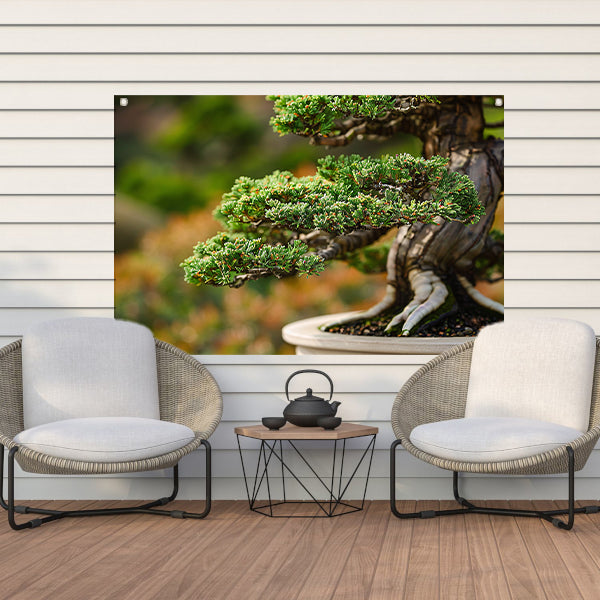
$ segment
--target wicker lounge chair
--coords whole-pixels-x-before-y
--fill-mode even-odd
[[[392,444],[390,465],[391,509],[395,516],[401,518],[428,518],[437,516],[470,513],[539,517],[562,529],[572,529],[575,513],[599,513],[599,506],[574,507],[574,472],[583,468],[600,435],[600,340],[595,340],[591,329],[587,342],[591,347],[591,357],[587,367],[590,373],[589,387],[583,393],[589,400],[589,413],[585,413],[584,426],[576,430],[568,442],[551,444],[537,452],[526,452],[521,456],[514,452],[505,459],[488,460],[483,453],[468,460],[447,452],[453,442],[441,443],[439,449],[434,445],[423,444],[422,436],[415,435],[415,429],[420,426],[435,434],[435,427],[448,429],[466,422],[465,415],[468,411],[469,393],[472,360],[477,341],[473,340],[458,346],[440,355],[422,367],[407,381],[398,394],[393,405],[391,420],[396,439]],[[568,508],[561,510],[535,511],[480,507],[461,497],[458,484],[459,472],[512,475],[541,475],[568,473]],[[400,444],[415,457],[440,468],[453,471],[453,495],[462,508],[446,510],[399,513],[396,504],[396,449]],[[537,319],[522,322],[522,331],[537,327],[542,321],[542,327],[553,326],[557,323],[569,326],[570,321]],[[496,405],[487,410],[506,418],[510,414],[502,409],[502,390],[494,390]],[[560,427],[554,415],[542,413],[535,416],[543,426]],[[525,387],[521,392],[522,404],[527,405],[529,391]],[[530,375],[532,380],[540,375],[534,367]],[[570,352],[563,352],[562,359],[568,361]],[[531,359],[533,366],[540,357],[533,355]],[[569,415],[569,405],[560,408],[565,410],[564,414]],[[475,425],[485,424],[486,420],[480,418]],[[544,373],[552,385],[552,374]],[[569,515],[567,520],[558,519],[559,515]],[[500,421],[510,426],[511,420]],[[460,446],[464,441],[459,440],[454,446]],[[549,351],[552,352],[552,343],[549,339]],[[487,387],[493,386],[494,382],[490,380]],[[485,434],[481,438],[485,447]],[[506,431],[508,437],[514,432]]]
[[[222,412],[222,397],[218,385],[208,371],[193,357],[165,342],[153,339],[151,333],[139,325],[127,324],[146,332],[148,351],[156,360],[151,367],[156,376],[151,384],[158,387],[156,398],[158,405],[153,419],[138,419],[147,433],[147,426],[165,427],[187,432],[187,437],[152,449],[142,448],[145,455],[141,458],[133,458],[125,452],[122,459],[94,459],[73,457],[71,448],[66,456],[61,450],[52,452],[40,451],[40,445],[19,443],[19,438],[41,428],[28,426],[26,432],[27,410],[24,405],[22,358],[22,339],[0,349],[0,470],[4,468],[4,448],[8,449],[8,496],[5,502],[2,487],[2,474],[0,471],[0,504],[8,513],[8,520],[13,529],[33,528],[47,522],[70,516],[87,516],[132,513],[149,513],[181,518],[204,518],[211,509],[211,448],[208,439],[219,423]],[[170,496],[129,508],[68,511],[47,510],[14,504],[14,460],[27,472],[47,474],[115,474],[173,468],[173,489]],[[193,513],[179,510],[171,511],[156,508],[174,500],[178,491],[178,463],[180,458],[204,446],[206,463],[206,498],[203,513]],[[70,319],[61,321],[49,322],[68,328],[78,325],[77,321],[95,326],[106,327],[102,322],[126,323],[109,319]],[[82,422],[89,424],[93,419],[77,419],[83,415],[65,415],[70,420],[59,421],[66,427]],[[45,515],[19,524],[15,523],[15,513]],[[106,430],[112,435],[115,430],[113,425],[120,417],[107,416],[110,427]],[[88,342],[90,348],[95,344],[91,338]],[[111,374],[105,372],[104,377],[110,380]],[[136,380],[136,385],[144,385]]]

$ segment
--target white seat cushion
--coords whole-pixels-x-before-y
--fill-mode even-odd
[[[183,425],[159,420],[133,417],[98,417],[69,419],[41,425],[25,430],[17,435],[13,440],[19,445],[55,457],[87,462],[119,462],[140,460],[160,456],[183,447],[194,439],[194,431]]]
[[[583,432],[588,430],[596,348],[595,332],[586,324],[571,320],[534,318],[530,319],[514,319],[486,327],[479,333],[474,344],[465,413],[464,417],[516,417],[554,422]]]
[[[22,345],[23,371],[23,404],[25,428],[71,418],[120,416],[160,419],[155,341],[149,329],[134,323],[107,318],[72,318],[43,322],[34,326],[24,335]]]
[[[506,461],[528,457],[545,452],[572,441],[582,434],[579,430],[548,422],[518,418],[490,418],[478,417],[442,421],[418,426],[410,433],[410,441],[418,448],[430,454],[444,459],[475,463]]]

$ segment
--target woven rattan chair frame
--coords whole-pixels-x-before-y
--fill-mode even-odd
[[[89,515],[141,512],[167,515],[178,518],[204,518],[211,508],[211,448],[208,439],[219,424],[222,413],[222,396],[218,385],[206,368],[191,356],[166,342],[155,340],[159,393],[160,419],[186,425],[194,431],[195,437],[191,442],[177,450],[149,459],[124,462],[88,462],[58,458],[19,446],[14,441],[14,437],[24,429],[23,410],[21,339],[0,349],[0,470],[3,470],[4,448],[9,449],[8,479],[8,503],[4,499],[0,480],[0,505],[9,512],[9,523],[16,529],[39,526],[44,522],[67,516],[91,516]],[[113,509],[70,512],[50,511],[14,505],[14,459],[26,472],[66,475],[95,475],[137,472],[173,468],[173,491],[170,496],[139,506],[126,509]],[[200,513],[158,510],[153,507],[163,505],[175,498],[178,490],[178,462],[183,457],[202,446],[206,452],[206,499],[204,511]],[[48,516],[17,525],[14,520],[14,512],[43,514]]]
[[[600,436],[600,340],[596,340],[596,358],[588,430],[569,444],[526,458],[495,462],[467,462],[444,459],[423,451],[410,443],[410,434],[417,425],[465,417],[467,395],[472,352],[475,340],[471,340],[441,354],[416,371],[407,381],[397,395],[392,408],[391,421],[396,440],[391,446],[391,467],[390,478],[392,511],[397,517],[412,518],[422,518],[467,512],[476,512],[488,514],[508,514],[520,516],[537,516],[548,520],[558,527],[570,529],[573,523],[573,515],[578,512],[592,513],[600,510],[595,506],[573,509],[573,472],[583,468]],[[562,473],[569,473],[569,509],[555,511],[516,511],[477,507],[461,497],[458,491],[458,472],[512,475],[544,475]],[[399,513],[396,508],[395,495],[395,451],[400,444],[415,457],[443,469],[453,471],[454,497],[466,508],[446,511],[424,511],[420,513]],[[566,524],[555,516],[568,513],[569,520]]]

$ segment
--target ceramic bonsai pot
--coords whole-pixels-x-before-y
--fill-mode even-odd
[[[466,337],[398,337],[392,338],[373,336],[360,336],[325,332],[320,330],[321,326],[349,313],[341,313],[310,318],[293,322],[285,326],[282,331],[283,338],[286,342],[295,346],[297,355],[320,354],[423,354],[435,355],[467,341],[472,338]]]

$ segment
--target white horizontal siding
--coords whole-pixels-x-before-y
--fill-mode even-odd
[[[505,195],[504,210],[505,223],[564,223],[595,223],[600,222],[600,196],[593,193],[589,193],[578,196],[569,194],[538,194],[526,196],[514,195],[510,193]]]
[[[354,24],[363,25],[383,23],[409,25],[434,24],[531,24],[566,23],[586,25],[600,20],[600,10],[595,0],[555,0],[541,8],[538,0],[506,0],[499,6],[474,0],[449,3],[444,0],[429,0],[417,3],[391,2],[384,0],[372,0],[367,11],[362,0],[345,0],[343,11],[335,0],[298,0],[289,3],[289,10],[282,11],[279,0],[257,0],[250,3],[242,0],[222,0],[216,4],[210,0],[199,0],[192,2],[188,0],[144,0],[84,0],[74,4],[68,0],[21,0],[13,3],[4,10],[3,19],[4,24],[166,24],[262,24]]]
[[[548,122],[544,134],[550,133],[553,137],[549,138],[542,133],[538,136],[531,135],[531,139],[519,138],[510,138],[505,140],[505,166],[537,166],[541,165],[562,167],[569,166],[600,166],[600,137],[596,136],[592,137],[584,126],[574,126],[571,122],[570,126],[559,127],[565,135],[572,136],[577,139],[562,138],[552,125],[549,133]],[[600,114],[595,112],[592,115],[588,114],[590,124],[598,118]],[[511,121],[513,112],[509,112],[506,121]],[[524,136],[520,130],[517,135]],[[543,143],[540,143],[540,138],[544,138]],[[576,135],[583,131],[584,135]]]
[[[568,82],[555,83],[551,81],[511,82],[494,78],[484,81],[466,81],[460,72],[454,70],[456,80],[447,82],[418,80],[412,81],[403,76],[401,71],[395,69],[382,81],[372,81],[368,72],[357,71],[350,81],[337,81],[333,78],[323,81],[316,80],[314,73],[305,80],[281,81],[276,70],[272,70],[266,80],[256,82],[245,78],[242,70],[235,81],[205,81],[194,72],[193,82],[168,82],[155,81],[142,83],[118,80],[100,83],[78,82],[21,82],[17,85],[0,81],[0,109],[21,110],[113,110],[114,96],[155,95],[246,94],[264,95],[276,93],[285,94],[312,93],[343,94],[391,94],[400,93],[445,95],[458,94],[505,95],[506,109],[539,111],[548,109],[553,110],[597,110],[600,103],[600,81]],[[245,39],[254,37],[250,28],[244,34]]]
[[[15,111],[0,112],[0,138],[10,138],[113,138],[113,110],[81,110],[57,111],[50,115],[45,111],[41,110],[35,111]]]
[[[0,168],[0,188],[5,194],[10,195],[22,193],[29,195],[50,194],[65,195],[69,193],[79,195],[95,193],[106,195],[114,193],[113,168],[89,167],[69,168],[16,167]]]
[[[18,280],[85,280],[89,279],[112,280],[114,276],[114,256],[112,252],[41,252],[0,252],[0,280],[13,280],[11,285],[16,286]]]
[[[505,226],[505,249],[511,251],[519,250],[526,251],[578,251],[585,250],[600,251],[600,223],[588,223],[582,215],[582,222],[576,223],[542,223],[534,224],[524,223],[518,224],[512,223]]]
[[[50,281],[40,279],[31,281],[22,281],[6,280],[0,281],[0,308],[22,308],[26,307],[37,308],[84,308],[88,307],[101,308],[111,308],[114,304],[113,280],[105,281],[58,281],[54,280]]]
[[[325,364],[328,359],[322,358],[320,367],[314,364],[304,368],[319,368],[324,371],[332,378],[336,392],[346,393],[353,392],[360,393],[363,397],[372,393],[384,393],[399,389],[415,370],[415,364],[404,365],[401,358],[392,369],[388,364],[377,364],[376,359],[370,360],[368,365],[354,364],[350,370],[346,364]],[[267,380],[258,368],[245,368],[243,377],[231,377],[231,365],[225,363],[210,365],[210,371],[219,383],[222,390],[226,393],[242,394],[246,391],[259,389],[263,393],[282,393],[286,379],[295,370],[288,365],[269,364],[269,376]],[[298,381],[295,386],[296,397],[308,387],[314,388],[315,393],[326,393],[329,387],[322,376],[314,374],[300,376],[308,382],[303,389]],[[241,370],[240,364],[235,367]],[[248,366],[256,363],[252,361]]]
[[[113,316],[113,309],[97,308],[37,308],[33,311],[27,307],[17,307],[13,308],[2,308],[0,311],[0,330],[3,336],[16,337],[20,337],[27,328],[32,325],[44,321],[56,319],[76,317],[104,317],[109,318]]]
[[[7,223],[0,223],[0,251],[105,251],[111,251],[114,245],[112,224],[87,224],[72,223],[64,224],[30,223],[26,224],[20,223],[11,224]]]
[[[600,251],[596,252],[506,252],[504,257],[505,267],[506,289],[512,294],[514,281],[518,279],[529,281],[541,279],[552,280],[600,280]],[[567,281],[557,282],[567,286],[571,284]]]
[[[252,27],[252,52],[305,52],[309,53],[336,52],[356,53],[358,40],[361,52],[407,52],[445,53],[451,47],[453,52],[474,53],[510,53],[539,52],[540,48],[551,49],[559,32],[562,45],[571,53],[597,52],[600,26],[592,24],[584,26],[546,26],[530,28],[524,36],[522,27],[491,24],[477,27],[461,25],[425,26],[417,28],[382,25],[372,28],[340,25],[328,28],[325,36],[322,27],[294,25],[280,28],[256,25]],[[150,52],[173,53],[245,53],[248,49],[248,39],[240,35],[240,28],[228,25],[138,26],[90,26],[83,28],[64,26],[33,27],[29,26],[0,26],[0,53],[126,53],[141,54]]]
[[[515,137],[545,139],[543,138],[596,138],[600,136],[600,111],[594,110],[587,110],[573,111],[565,110],[525,111],[515,110],[508,111],[505,120],[505,134],[508,139]],[[545,164],[541,161],[535,164]]]
[[[35,139],[0,139],[0,163],[4,166],[20,166],[24,165],[33,166],[113,166],[114,144],[113,139]],[[39,135],[39,130],[35,130],[34,134]]]
[[[246,80],[263,81],[272,79],[275,72],[279,81],[350,81],[360,72],[364,81],[384,81],[389,79],[390,72],[402,73],[402,78],[411,81],[455,81],[457,71],[462,81],[476,82],[480,80],[507,81],[584,81],[600,70],[600,54],[521,54],[457,54],[450,56],[453,68],[449,70],[443,54],[391,54],[375,55],[342,53],[329,56],[327,61],[335,64],[335,69],[321,69],[325,56],[310,54],[262,54],[249,52],[245,54],[179,55],[150,54],[132,55],[94,54],[86,55],[64,54],[0,55],[0,70],[5,81],[26,82],[68,81],[117,82],[191,81],[204,80],[215,81]]]
[[[507,316],[542,315],[581,319],[600,333],[600,106],[600,6],[595,0],[538,2],[533,0],[485,3],[478,0],[405,2],[344,2],[305,0],[289,3],[287,11],[278,0],[244,1],[84,0],[76,3],[52,0],[25,0],[3,3],[0,30],[0,345],[16,339],[31,323],[65,316],[111,316],[113,299],[113,95],[319,93],[504,94],[506,135],[505,210]],[[232,427],[282,410],[285,378],[298,367],[321,368],[333,377],[342,417],[381,426],[369,495],[387,497],[387,447],[392,438],[388,417],[396,392],[428,356],[201,357],[224,389],[224,418],[213,438],[216,497],[241,497],[244,491]],[[20,497],[148,497],[162,494],[164,478],[143,474],[135,477],[57,479],[29,475],[19,478]],[[467,477],[466,493],[478,497],[565,497],[564,481],[553,477],[532,480]],[[449,498],[449,476],[399,451],[399,496]],[[600,452],[596,449],[585,470],[578,475],[578,493],[594,497],[600,493]],[[201,453],[182,460],[183,497],[201,494]],[[294,394],[300,394],[304,381],[294,383]],[[319,450],[314,457],[322,465],[326,455]],[[315,389],[326,394],[326,387],[317,382]]]
[[[523,308],[595,308],[600,306],[600,280],[541,281],[521,280],[510,282],[505,291],[504,303],[506,307]]]
[[[36,196],[22,195],[0,195],[0,223],[88,223],[92,224],[105,223],[112,223],[114,219],[114,195],[72,195],[68,196],[50,195],[45,195]]]
[[[600,336],[600,312],[598,307],[578,308],[569,307],[547,308],[536,307],[534,308],[507,308],[505,318],[510,318],[514,317],[519,318],[537,317],[548,318],[555,318],[574,319],[589,324],[594,330],[597,336]]]

